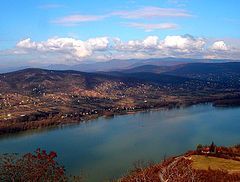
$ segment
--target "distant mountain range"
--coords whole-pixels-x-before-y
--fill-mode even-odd
[[[212,63],[233,62],[237,62],[236,60],[214,59],[201,59],[179,58],[153,58],[151,59],[136,59],[118,60],[116,59],[104,62],[95,62],[87,63],[85,62],[80,64],[74,65],[56,64],[52,64],[52,65],[37,67],[39,68],[53,70],[73,70],[87,72],[118,71],[147,65],[164,66],[169,67],[167,66],[172,66],[184,64],[195,63]],[[14,71],[20,70],[22,69],[32,67],[30,66],[24,66],[20,67],[10,67],[0,68],[0,73],[4,73]]]
[[[109,71],[117,71],[134,68],[137,67],[146,65],[165,66],[171,66],[184,64],[193,63],[212,63],[227,62],[231,62],[234,60],[214,59],[216,60],[206,59],[200,59],[180,58],[153,58],[151,59],[136,59],[118,60],[116,59],[104,62],[86,63],[84,63],[72,66],[64,65],[52,65],[45,67],[46,69],[59,70],[74,70],[88,72]]]
[[[115,82],[119,84],[123,82],[128,85],[135,83],[151,83],[163,86],[169,84],[177,86],[188,83],[193,83],[194,85],[201,84],[206,84],[206,82],[213,82],[220,86],[232,88],[240,87],[240,63],[236,62],[230,62],[226,63],[204,63],[174,64],[171,66],[143,65],[128,69],[118,70],[119,71],[94,72],[90,73],[71,70],[51,70],[34,68],[30,68],[9,73],[0,74],[0,83],[2,83],[1,90],[12,90],[22,88],[29,91],[40,85],[45,89],[53,91],[58,88],[65,91],[77,85],[80,89],[90,89],[107,82]]]
[[[181,64],[170,66],[145,65],[119,71],[105,72],[105,74],[113,75],[117,76],[121,76],[125,75],[125,76],[144,79],[148,78],[148,80],[154,80],[158,79],[161,74],[161,79],[163,76],[174,77],[175,75],[175,80],[178,80],[177,77],[184,78],[206,81],[223,83],[229,85],[231,88],[231,85],[236,85],[236,84],[240,85],[240,62],[226,62],[224,63],[189,63]]]

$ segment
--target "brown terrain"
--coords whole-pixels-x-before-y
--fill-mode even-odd
[[[118,180],[118,182],[188,182],[192,181],[197,182],[235,182],[240,181],[240,146],[230,147],[218,147],[214,145],[208,146],[198,146],[197,150],[189,152],[183,155],[175,157],[170,158],[158,164],[153,164],[145,166],[140,165],[136,165],[134,170],[124,177]]]
[[[29,129],[33,129],[70,123],[80,122],[92,119],[101,116],[111,116],[115,114],[124,114],[141,110],[164,107],[169,108],[187,106],[200,103],[212,102],[214,106],[238,106],[240,103],[240,63],[203,64],[197,63],[168,69],[164,67],[164,72],[159,73],[158,69],[163,69],[156,66],[152,71],[148,69],[144,73],[144,67],[141,67],[141,72],[131,70],[119,72],[97,73],[87,73],[75,71],[58,71],[38,69],[27,69],[9,73],[0,74],[0,134],[12,133]]]

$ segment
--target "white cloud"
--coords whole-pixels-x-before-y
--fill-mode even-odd
[[[32,39],[28,38],[26,39],[25,39],[17,43],[17,47],[32,48],[36,48],[36,43],[35,42],[31,42],[31,40]]]
[[[213,43],[211,47],[212,50],[219,51],[227,51],[228,49],[228,47],[224,41],[217,41]]]
[[[236,60],[240,60],[240,47],[239,40],[237,37],[236,39],[230,38],[232,39],[227,38],[223,40],[216,40],[208,47],[207,52],[208,53],[207,56],[215,58],[232,59]]]
[[[204,39],[200,38],[195,38],[191,36],[187,35],[183,36],[168,36],[164,39],[163,46],[167,48],[170,48],[175,49],[188,51],[195,50],[195,49],[202,50],[205,44],[205,43]]]
[[[188,12],[186,10],[169,8],[163,8],[151,6],[148,7],[144,7],[136,10],[134,10],[116,11],[111,13],[112,15],[119,16],[123,18],[130,19],[134,19],[151,18],[168,17],[191,17],[192,15]]]
[[[67,55],[71,55],[75,57],[77,59],[86,57],[92,55],[94,51],[97,51],[105,49],[108,47],[109,42],[107,37],[98,37],[100,38],[95,38],[84,41],[76,39],[70,38],[52,38],[42,42],[34,42],[30,40],[30,38],[20,41],[17,45],[17,47],[23,49],[31,51],[34,50],[34,51],[47,52],[54,52],[63,54]]]
[[[154,47],[158,46],[159,42],[159,38],[156,36],[148,36],[148,37],[144,39],[142,43],[144,47],[149,47],[147,48],[151,47]]]
[[[178,48],[182,49],[182,48],[186,47],[188,40],[185,38],[180,37],[182,36],[167,36],[164,41],[164,45],[167,47],[174,48]]]
[[[130,40],[126,42],[122,42],[118,37],[118,39],[114,39],[113,50],[114,50],[122,52],[132,52],[136,53],[136,51],[143,51],[143,52],[150,49],[158,49],[159,41],[159,37],[155,36],[149,36],[142,40]]]
[[[213,58],[236,59],[240,59],[240,49],[238,44],[231,45],[228,40],[228,45],[223,41],[217,41],[211,44],[212,40],[204,39],[200,37],[194,37],[190,35],[172,35],[161,38],[153,35],[142,39],[124,41],[119,38],[99,37],[83,40],[66,37],[60,38],[51,38],[45,41],[41,41],[39,42],[33,41],[29,38],[19,41],[14,49],[4,50],[0,50],[0,60],[6,60],[6,58],[14,60],[26,60],[49,64],[54,64],[58,63],[63,64],[69,64],[89,60],[102,60],[119,59],[142,58],[172,57],[187,58]]]
[[[83,22],[98,21],[104,19],[106,16],[89,15],[83,15],[77,14],[75,15],[71,15],[56,19],[57,20],[52,21],[52,23],[53,23],[65,26],[74,26],[78,25],[78,24]]]
[[[177,24],[171,23],[166,23],[152,24],[136,23],[127,23],[126,25],[130,27],[141,29],[143,29],[148,32],[155,30],[170,29],[175,29],[179,26]]]
[[[109,43],[109,41],[107,37],[101,37],[99,38],[93,38],[89,39],[85,42],[89,47],[90,45],[91,49],[96,50],[103,50],[108,47]]]
[[[166,8],[162,8],[153,6],[147,6],[139,9],[131,10],[114,11],[112,12],[100,15],[91,15],[75,14],[62,17],[56,19],[52,21],[51,22],[55,24],[66,26],[75,26],[83,22],[87,22],[103,20],[103,19],[115,16],[125,19],[147,19],[152,18],[173,17],[182,17],[180,18],[188,17],[192,17],[191,13],[190,13],[183,9]],[[176,24],[170,23],[153,24],[133,23],[132,23],[127,24],[131,27],[139,28],[147,30],[160,29],[173,29],[177,27]]]
[[[112,49],[116,51],[125,55],[125,58],[130,55],[130,58],[135,58],[132,56],[137,56],[141,55],[141,58],[152,57],[197,57],[199,58],[205,54],[206,49],[205,44],[206,46],[206,42],[204,39],[200,38],[196,38],[189,35],[186,35],[182,36],[169,36],[165,37],[167,38],[161,39],[157,36],[149,36],[142,40],[131,40],[126,42],[122,42],[119,38],[115,43]]]

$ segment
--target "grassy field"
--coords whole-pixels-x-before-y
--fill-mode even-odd
[[[203,170],[207,170],[209,167],[214,170],[225,170],[229,172],[230,173],[240,173],[240,161],[231,160],[220,158],[205,156],[198,155],[194,155],[190,157],[193,162],[193,168]]]

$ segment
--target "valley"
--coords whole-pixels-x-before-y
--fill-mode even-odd
[[[75,71],[60,71],[37,69],[32,68],[4,74],[0,74],[0,134],[12,133],[26,130],[46,127],[56,125],[81,122],[103,116],[111,116],[115,114],[123,114],[156,108],[166,108],[183,107],[196,104],[210,102],[219,107],[232,106],[238,106],[240,103],[240,72],[240,63],[193,63],[179,66],[166,67],[152,66],[143,66],[128,70],[96,73],[90,73]],[[157,70],[164,70],[163,72]]]

